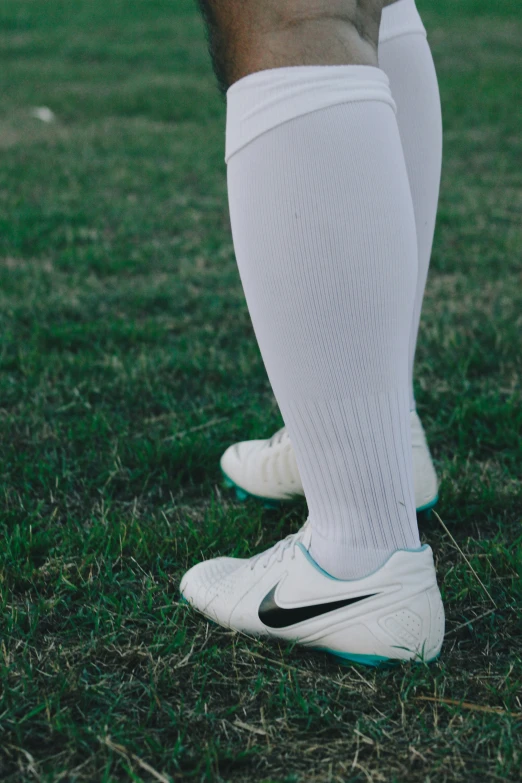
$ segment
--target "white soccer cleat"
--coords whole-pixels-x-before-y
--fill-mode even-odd
[[[220,464],[227,485],[235,487],[238,498],[242,500],[249,496],[257,498],[268,504],[290,500],[295,497],[304,495],[294,451],[287,431],[283,427],[270,439],[239,442],[229,447],[221,457]],[[438,481],[422,424],[416,411],[412,411],[410,415],[412,434],[412,447],[415,499],[418,513],[428,511],[438,502]]]
[[[288,537],[260,555],[247,559],[222,557],[200,563],[189,570],[182,579],[180,589],[183,596],[193,607],[218,624],[251,635],[275,638],[322,650],[349,660],[374,666],[391,660],[430,662],[439,655],[444,635],[444,610],[437,582],[431,547],[424,546],[418,550],[403,550],[395,552],[380,569],[362,579],[340,580],[330,576],[314,562],[308,551],[312,535],[310,525],[305,525],[298,533]]]

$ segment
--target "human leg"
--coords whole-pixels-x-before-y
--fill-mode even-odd
[[[377,589],[364,581],[404,557],[413,578],[399,578],[412,589],[398,600],[415,603],[416,633],[408,635],[411,657],[427,644],[432,654],[440,644],[442,612],[430,554],[419,547],[413,496],[409,422],[408,351],[417,269],[415,222],[407,174],[387,79],[375,65],[380,8],[377,3],[322,3],[293,18],[279,17],[272,36],[261,24],[266,47],[254,42],[253,71],[238,45],[230,47],[235,56],[225,74],[241,74],[228,93],[227,152],[231,217],[238,263],[252,320],[267,370],[294,444],[310,512],[310,522],[300,539],[278,545],[260,560],[202,563],[186,575],[181,588],[190,602],[225,625],[261,633],[273,628],[261,607],[254,618],[245,602],[270,585],[275,592],[285,559],[300,559],[338,591]],[[402,633],[400,620],[389,620],[399,611],[386,586],[378,592],[348,599],[348,604],[326,611],[330,617],[293,623],[276,635],[315,642],[341,652],[354,634],[335,634],[330,643],[324,623],[335,620],[347,627],[354,619],[352,604],[364,598],[367,623],[357,650],[370,649],[376,633],[375,654],[391,658]],[[296,575],[294,599],[302,602],[305,587]],[[261,561],[264,568],[261,580],[252,575]],[[325,597],[317,583],[315,601]],[[279,60],[288,51],[289,67]],[[282,47],[283,30],[290,40]]]

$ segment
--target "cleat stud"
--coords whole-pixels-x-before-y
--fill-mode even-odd
[[[245,501],[248,497],[248,493],[238,487],[236,487],[235,492],[237,499],[241,501]]]
[[[422,522],[427,523],[431,521],[433,516],[432,509],[433,508],[429,508],[418,512],[417,516]]]
[[[434,507],[436,506],[439,498],[437,494],[430,502],[423,506],[417,509],[417,517],[419,521],[428,522],[432,521],[433,511]]]

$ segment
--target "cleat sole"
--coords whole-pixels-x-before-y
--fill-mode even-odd
[[[329,648],[321,647],[309,647],[305,645],[300,649],[323,653],[329,655],[346,665],[357,664],[367,666],[374,668],[392,668],[397,666],[402,663],[429,664],[436,662],[440,656],[440,652],[430,659],[425,661],[419,657],[408,660],[395,659],[377,655],[361,654],[337,651]],[[221,624],[207,614],[202,613],[205,620],[216,627],[228,628]],[[180,603],[191,607],[192,611],[197,611],[185,597],[181,592]],[[293,645],[292,641],[287,641],[288,645]],[[280,642],[284,640],[279,639]]]
[[[347,665],[354,663],[372,667],[395,666],[398,662],[392,659],[380,656],[349,653],[343,653],[341,652],[323,648],[318,648],[319,650],[340,660]]]
[[[426,661],[420,658],[414,658],[410,660],[404,660],[396,659],[375,655],[369,655],[349,653],[345,653],[325,648],[315,648],[345,662],[347,664],[356,663],[367,666],[374,667],[395,667],[402,663],[429,664],[436,662],[440,656],[440,652],[432,658]]]

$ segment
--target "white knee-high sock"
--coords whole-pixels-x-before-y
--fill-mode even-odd
[[[417,276],[417,249],[414,213],[406,168],[387,77],[379,68],[360,66],[304,66],[263,71],[240,80],[228,91],[227,146],[229,201],[236,256],[251,317],[268,374],[294,446],[307,499],[312,527],[311,554],[323,568],[338,578],[360,577],[382,564],[395,549],[419,547],[412,481],[408,376],[408,350]]]
[[[426,38],[426,32],[413,0],[400,0],[384,9],[381,22],[379,48],[379,64],[389,77],[391,91],[397,107],[397,119],[412,193],[416,222],[419,264],[414,312],[411,331],[409,368],[410,378],[410,407],[415,408],[413,388],[413,369],[422,305],[432,248],[439,194],[442,158],[442,124],[440,98],[436,73],[430,48]]]

